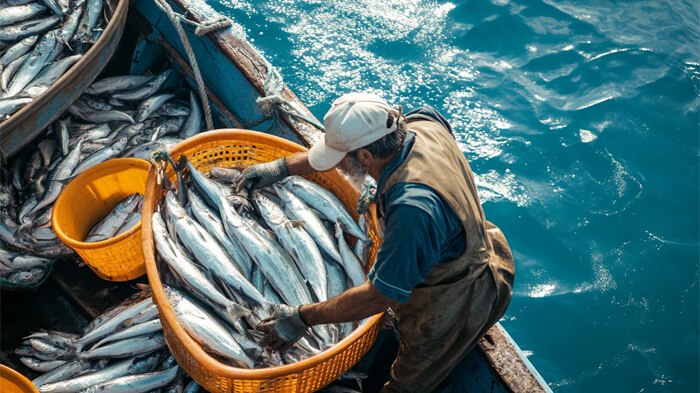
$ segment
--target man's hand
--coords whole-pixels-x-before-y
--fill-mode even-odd
[[[269,186],[283,179],[289,175],[285,158],[284,157],[267,163],[253,164],[248,166],[237,179],[234,184],[236,192],[239,192],[249,185],[250,185],[250,190],[262,188]]]
[[[263,320],[256,326],[256,330],[265,334],[260,343],[265,347],[269,349],[282,352],[287,350],[293,346],[305,333],[308,327],[305,322],[301,319],[299,312],[300,306],[296,307],[292,307],[282,304],[276,306],[272,316]]]

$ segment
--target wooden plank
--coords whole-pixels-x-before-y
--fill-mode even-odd
[[[494,374],[500,377],[508,392],[529,393],[552,393],[552,391],[529,361],[527,359],[516,344],[501,325],[497,322],[487,333],[477,345],[477,349],[483,353],[485,359],[493,370]]]
[[[119,1],[112,17],[107,26],[96,42],[75,65],[53,84],[47,91],[6,120],[0,123],[0,156],[4,162],[35,138],[67,109],[94,80],[105,66],[118,46],[125,24],[129,0],[112,0],[112,6]]]

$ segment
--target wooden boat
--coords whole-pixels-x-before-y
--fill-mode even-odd
[[[190,27],[201,33],[212,26],[221,26],[222,17],[200,0],[176,0],[168,4],[178,15],[186,15],[189,21],[186,35],[190,49],[185,49],[177,31],[163,10],[161,0],[132,0],[121,41],[113,60],[105,70],[106,74],[141,73],[168,60],[197,90],[196,74],[189,60],[188,50],[196,60],[211,108],[215,128],[244,128],[267,132],[309,147],[320,135],[320,131],[309,123],[318,121],[286,85],[270,86],[271,65],[238,33],[235,24],[198,35]],[[0,301],[3,312],[1,321],[0,363],[6,364],[30,377],[36,376],[20,363],[11,350],[19,344],[23,335],[44,328],[75,332],[107,308],[134,292],[134,283],[148,283],[145,276],[126,283],[115,283],[100,280],[86,267],[79,267],[72,261],[63,260],[57,263],[49,280],[37,290],[22,292],[3,291]],[[453,392],[552,392],[548,386],[502,326],[497,323],[447,379]],[[386,378],[396,345],[392,340],[381,337],[363,361],[371,371],[366,386]],[[285,105],[284,110],[262,110],[257,100],[274,94]],[[24,143],[30,141],[34,134],[26,136]]]

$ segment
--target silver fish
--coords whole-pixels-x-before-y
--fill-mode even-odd
[[[237,270],[233,266],[227,254],[214,238],[190,217],[186,213],[171,191],[166,196],[166,209],[169,220],[173,221],[177,228],[177,236],[185,246],[194,256],[196,260],[215,275],[223,280],[239,294],[249,299],[266,311],[272,311],[272,306],[256,288]]]
[[[99,17],[102,12],[102,0],[87,0],[86,7],[80,20],[77,31],[73,40],[83,43],[90,43],[94,42],[94,38],[93,31]]]
[[[326,272],[325,263],[321,254],[313,239],[305,229],[289,220],[281,208],[257,191],[254,191],[254,197],[260,212],[268,226],[274,231],[285,250],[292,256],[303,276],[309,281],[318,301],[328,300]]]
[[[48,30],[61,20],[56,16],[54,15],[46,18],[31,20],[15,25],[0,28],[0,40],[9,41],[15,41],[33,35],[42,33]]]
[[[107,343],[123,340],[140,336],[147,336],[162,331],[162,327],[160,319],[157,318],[143,323],[133,325],[125,329],[106,337],[92,346],[93,349],[101,346]]]
[[[68,156],[65,157],[52,173],[49,177],[50,184],[43,198],[28,215],[30,217],[34,217],[35,214],[42,209],[55,201],[63,188],[63,183],[59,182],[67,179],[77,165],[80,157],[80,150],[82,145],[82,141],[79,141]]]
[[[202,131],[202,121],[203,115],[197,99],[194,93],[190,90],[190,113],[188,117],[186,122],[182,126],[178,136],[183,139],[186,139],[195,135]]]
[[[32,380],[32,383],[36,386],[38,386],[67,379],[91,367],[91,363],[83,360],[75,360],[64,364]]]
[[[0,81],[0,87],[3,92],[7,90],[7,88],[12,80],[14,76],[21,67],[25,60],[29,57],[30,53],[26,53],[11,62],[4,68]]]
[[[88,387],[78,393],[140,393],[149,392],[165,386],[175,379],[179,371],[179,366],[176,365],[169,369],[164,371],[119,377],[112,380]]]
[[[138,115],[134,118],[138,122],[142,122],[152,114],[156,110],[166,102],[175,96],[172,94],[161,94],[152,96],[142,101],[139,105],[137,109]]]
[[[25,38],[16,43],[7,49],[4,53],[0,59],[0,72],[12,62],[20,57],[25,54],[28,53],[37,41],[39,37],[38,35],[34,35]]]
[[[226,233],[220,218],[199,196],[199,195],[188,188],[188,198],[191,204],[191,209],[194,216],[197,220],[211,235],[215,237],[224,248],[230,256],[236,267],[248,278],[252,277],[253,261],[242,245],[234,238],[230,238]]]
[[[4,8],[0,14],[0,26],[13,24],[27,20],[45,11],[47,9],[44,5],[37,3],[30,3],[28,4]]]
[[[342,203],[335,195],[321,186],[313,182],[298,176],[289,176],[280,182],[280,184],[297,195],[309,205],[323,214],[330,221],[334,223],[339,220],[345,225],[349,234],[364,241],[368,240],[367,236],[364,234]]]
[[[60,40],[67,46],[70,48],[70,43],[73,39],[77,30],[79,23],[80,18],[84,10],[84,0],[79,1],[81,2],[76,2],[72,11],[66,18],[61,29],[59,36]]]
[[[254,362],[243,350],[237,342],[231,335],[226,327],[220,324],[216,319],[195,303],[183,294],[171,288],[168,297],[175,313],[183,327],[189,334],[207,350],[231,360],[241,367],[251,368],[254,366]]]
[[[306,203],[286,188],[274,183],[273,187],[278,196],[282,199],[284,212],[292,219],[304,222],[307,231],[322,250],[336,261],[340,263],[341,259],[334,236],[329,233],[321,220],[316,213],[311,210]]]
[[[88,387],[107,380],[112,380],[127,375],[133,374],[137,371],[146,372],[150,371],[155,368],[160,358],[160,354],[154,354],[144,358],[133,358],[114,363],[98,371],[82,375],[66,380],[36,386],[41,393],[74,393]]]
[[[131,357],[148,353],[153,352],[159,349],[166,347],[165,339],[162,333],[158,333],[148,336],[143,336],[131,338],[101,346],[101,347],[82,352],[77,353],[76,356],[81,359],[119,358]]]
[[[78,166],[74,170],[72,174],[73,177],[81,173],[85,170],[91,167],[107,160],[118,155],[124,148],[128,142],[127,138],[123,138],[113,143],[113,145],[104,147],[103,149],[97,151],[84,160],[82,160]]]
[[[99,222],[90,230],[84,241],[85,242],[93,242],[105,240],[113,237],[122,225],[130,213],[134,211],[140,203],[142,196],[138,192],[125,198],[121,201]]]
[[[25,87],[35,78],[45,65],[50,54],[54,47],[56,40],[56,36],[52,31],[43,36],[35,48],[25,60],[20,68],[15,75],[7,88],[6,96],[13,96],[21,91]]]
[[[137,315],[148,308],[154,305],[151,297],[148,297],[117,312],[117,313],[106,320],[101,324],[95,327],[75,341],[74,342],[75,347],[80,349],[94,342],[98,341],[122,328],[125,321]]]
[[[229,236],[236,237],[246,249],[265,276],[288,305],[295,306],[313,303],[309,290],[294,263],[279,244],[263,236],[253,226],[254,222],[244,220],[235,210],[226,198],[222,196],[220,204],[222,208],[221,213],[225,229]]]
[[[35,371],[44,373],[52,370],[68,362],[64,360],[54,360],[42,361],[38,359],[30,357],[20,357],[20,361],[26,366],[31,369]]]
[[[191,288],[193,292],[213,303],[221,311],[220,313],[234,326],[242,314],[238,306],[227,298],[212,285],[211,277],[197,266],[186,256],[180,251],[168,234],[165,224],[160,215],[157,211],[153,216],[153,228],[154,240],[156,244],[158,253],[170,267],[176,272],[183,282],[187,283]]]
[[[11,98],[0,99],[0,121],[4,120],[35,99],[31,97],[9,97]]]
[[[353,249],[349,245],[346,241],[344,236],[344,232],[342,226],[342,224],[339,220],[336,224],[336,237],[338,240],[340,253],[342,257],[343,266],[350,282],[351,286],[358,286],[364,284],[367,279],[366,273],[363,268],[363,265],[354,253]]]
[[[97,95],[105,93],[113,93],[118,91],[131,90],[138,88],[153,80],[155,76],[151,75],[124,75],[122,76],[118,76],[103,78],[91,84],[84,92],[91,95]]]
[[[167,70],[148,81],[143,87],[133,90],[126,92],[113,94],[113,98],[129,101],[139,101],[144,99],[150,96],[160,89],[160,88],[170,76],[172,72],[171,70]]]

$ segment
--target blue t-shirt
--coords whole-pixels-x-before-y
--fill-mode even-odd
[[[384,207],[385,230],[383,242],[378,252],[377,259],[369,274],[369,280],[383,295],[400,302],[406,303],[413,288],[423,282],[432,269],[436,264],[450,261],[460,256],[466,248],[466,235],[459,219],[455,213],[435,191],[425,185],[412,183],[398,183],[386,191],[381,202]],[[377,195],[381,197],[388,177],[402,164],[413,146],[415,134],[409,131],[399,154],[386,165],[377,184]],[[429,107],[423,107],[406,114],[407,121],[426,120],[436,121],[451,132],[449,124],[437,111]],[[411,116],[418,112],[420,116]]]

